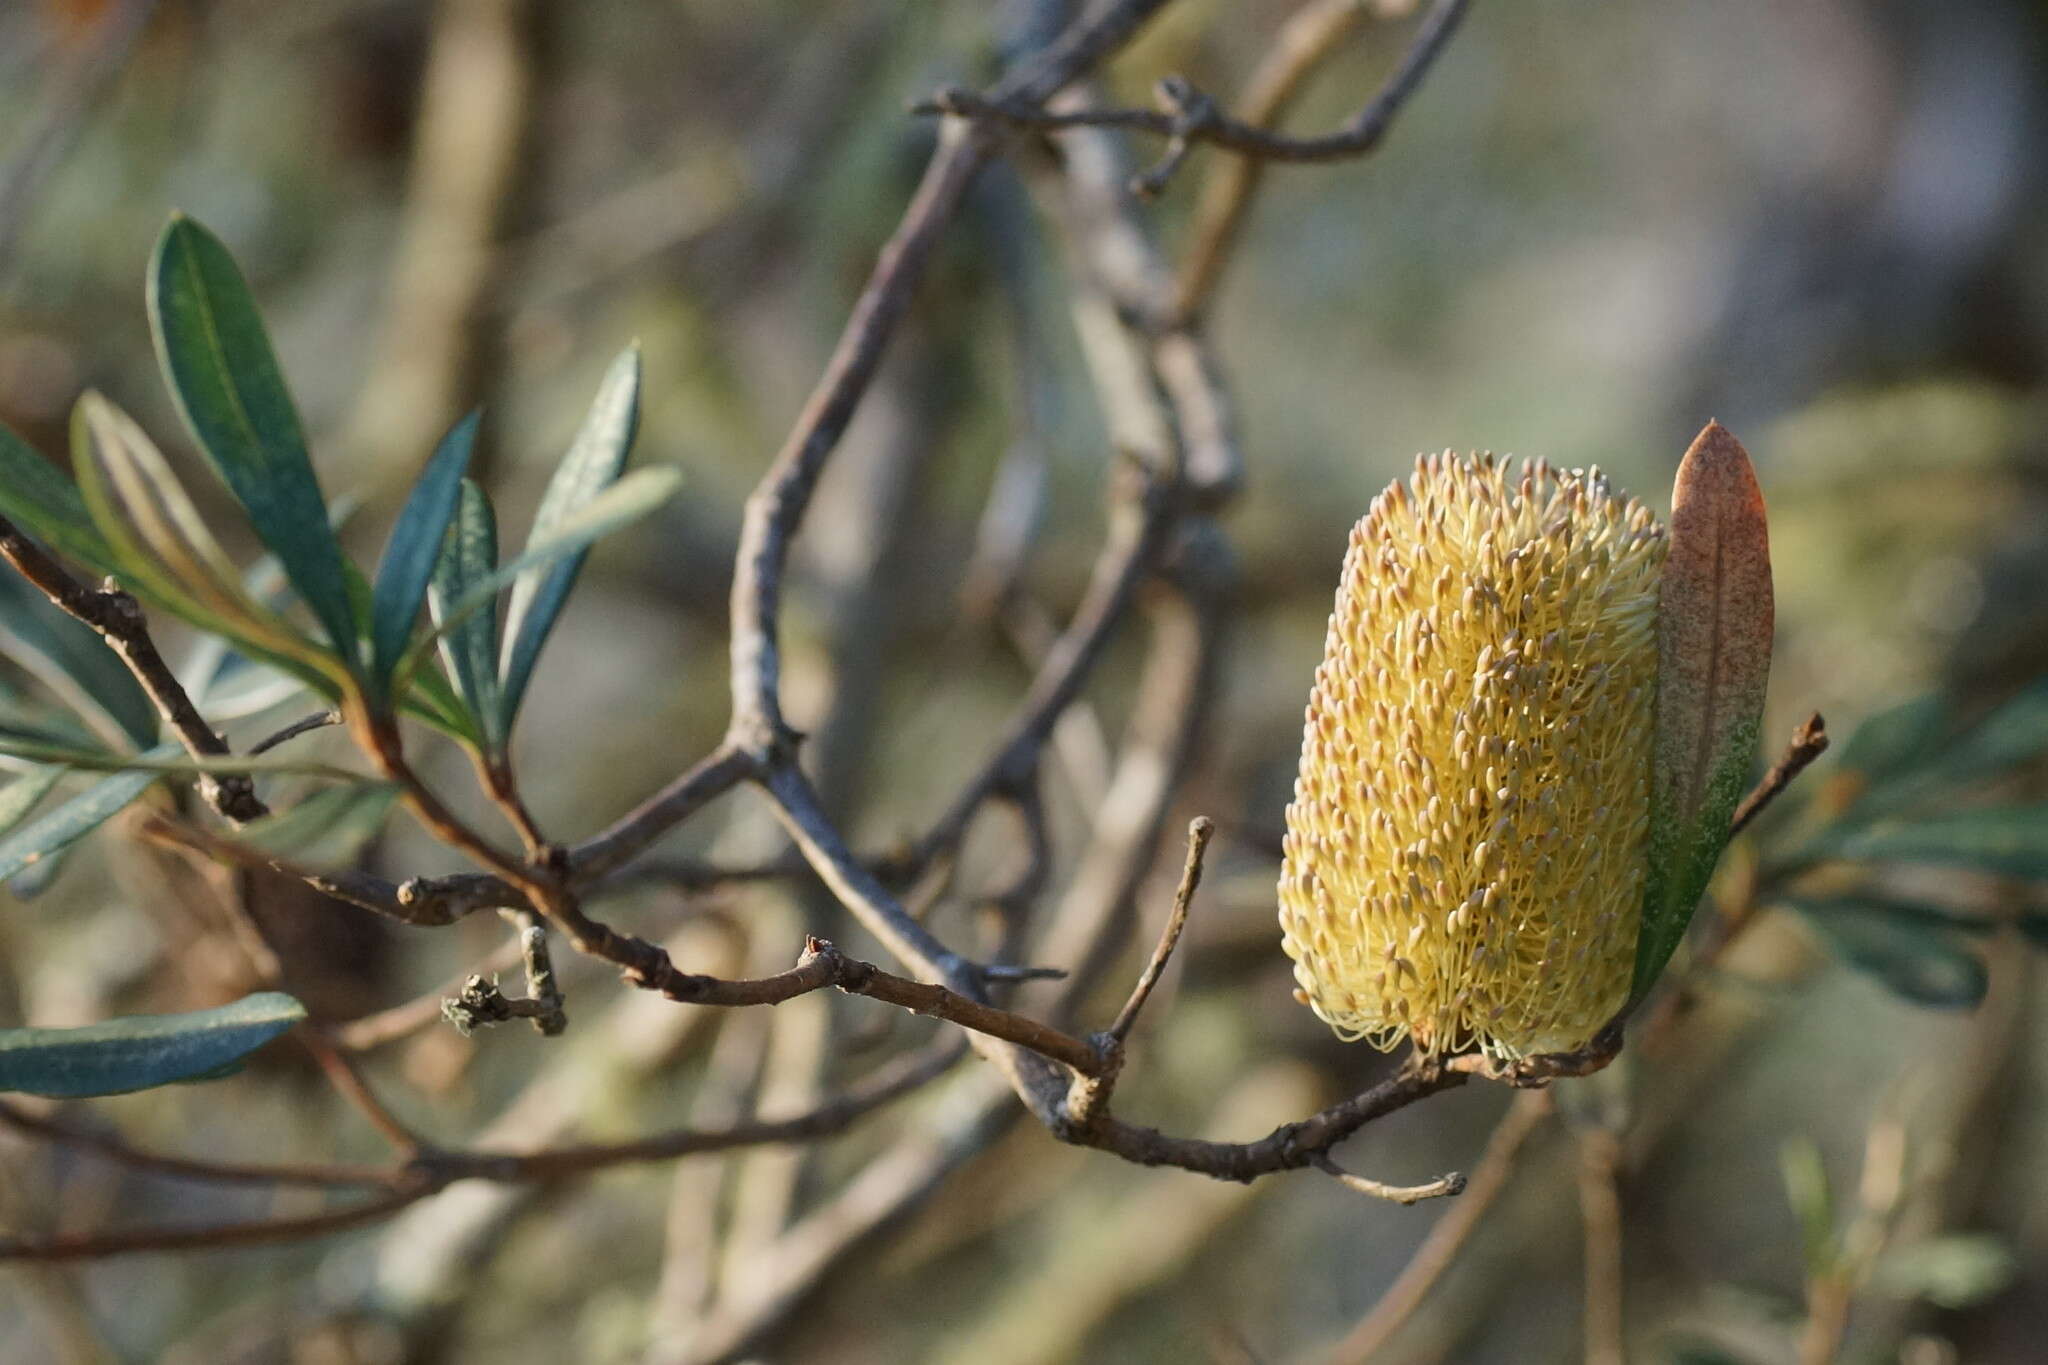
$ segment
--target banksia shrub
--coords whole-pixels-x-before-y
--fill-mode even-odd
[[[1295,962],[1300,997],[1341,1035],[1389,1048],[1408,1037],[1423,1055],[1480,1050],[1502,1061],[1583,1048],[1644,989],[1664,963],[1712,867],[1752,751],[1769,641],[1770,598],[1760,501],[1741,446],[1712,426],[1687,456],[1674,504],[1689,531],[1681,548],[1642,504],[1613,488],[1601,473],[1446,454],[1420,458],[1412,480],[1389,487],[1354,528],[1307,714],[1300,768],[1287,822],[1279,900],[1284,947]],[[1659,663],[1672,650],[1686,655],[1682,667]]]

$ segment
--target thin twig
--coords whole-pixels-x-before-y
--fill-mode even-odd
[[[323,728],[339,725],[343,721],[339,711],[329,709],[301,718],[251,745],[247,751],[250,756],[262,754],[298,736]]]
[[[480,905],[459,905],[449,897],[407,898],[405,886],[396,886],[372,875],[345,869],[331,872],[314,871],[254,846],[163,814],[151,813],[137,828],[142,837],[185,848],[234,866],[275,872],[292,878],[328,896],[415,927],[436,927],[448,925]]]
[[[1248,124],[1264,127],[1276,124],[1317,67],[1368,20],[1368,8],[1358,0],[1309,0],[1284,23],[1273,45],[1249,77],[1237,102],[1238,116]],[[1176,280],[1172,316],[1183,323],[1196,317],[1211,297],[1234,250],[1250,204],[1263,177],[1265,162],[1260,158],[1237,157],[1214,161],[1201,188]]]
[[[1431,1199],[1460,1195],[1466,1188],[1466,1177],[1458,1173],[1450,1173],[1419,1185],[1397,1186],[1362,1177],[1346,1171],[1327,1155],[1318,1155],[1312,1163],[1317,1169],[1334,1178],[1347,1188],[1367,1196],[1406,1205]]]
[[[1826,752],[1830,742],[1822,715],[1816,711],[1796,729],[1786,751],[1738,806],[1731,820],[1730,835],[1739,834],[1808,766]]]
[[[1618,1185],[1622,1155],[1619,1135],[1603,1127],[1587,1127],[1576,1135],[1579,1178],[1579,1198],[1584,1235],[1584,1365],[1626,1365],[1623,1309],[1622,1211]]]
[[[1120,108],[1054,112],[1023,101],[1004,98],[999,89],[986,95],[952,87],[912,106],[915,115],[943,114],[1037,131],[1079,127],[1110,127],[1145,132],[1168,139],[1168,153],[1159,165],[1133,182],[1135,193],[1157,193],[1192,144],[1207,143],[1244,155],[1277,162],[1312,163],[1355,158],[1374,150],[1406,100],[1414,93],[1467,10],[1469,0],[1438,0],[1394,74],[1370,102],[1337,132],[1317,137],[1291,138],[1229,116],[1196,87],[1177,77],[1161,82],[1160,99],[1165,109]]]
[[[1119,1044],[1126,1040],[1140,1013],[1160,979],[1185,927],[1193,897],[1200,884],[1206,850],[1215,830],[1214,820],[1204,816],[1192,820],[1189,829],[1186,860],[1170,913],[1154,951],[1125,1004],[1106,1032]]]
[[[0,554],[57,607],[99,634],[123,661],[193,759],[231,757],[230,748],[202,717],[151,639],[141,607],[133,596],[112,586],[98,590],[87,588],[5,518],[0,518]],[[246,774],[208,774],[200,776],[200,791],[223,818],[240,824],[269,813]]]
[[[335,1048],[316,1030],[300,1030],[297,1036],[321,1067],[336,1091],[356,1107],[401,1156],[408,1158],[416,1157],[425,1147],[419,1137],[390,1111],[371,1089],[350,1057]]]
[[[512,916],[520,922],[518,935],[528,996],[540,1009],[533,1017],[535,1028],[545,1036],[557,1036],[567,1028],[568,1020],[564,1007],[564,998],[557,979],[549,947],[546,927],[532,914],[513,911]]]
[[[460,1178],[510,1183],[546,1182],[615,1166],[665,1160],[735,1148],[813,1140],[842,1131],[858,1119],[938,1078],[957,1062],[965,1050],[955,1036],[903,1056],[879,1068],[843,1092],[805,1113],[777,1119],[758,1119],[718,1128],[678,1130],[620,1143],[576,1145],[530,1152],[424,1150],[400,1165],[388,1167],[262,1166],[161,1156],[0,1105],[0,1120],[64,1145],[87,1148],[127,1166],[206,1181],[324,1186],[382,1185],[391,1193],[350,1209],[301,1218],[186,1229],[141,1229],[46,1240],[0,1239],[0,1261],[94,1259],[136,1252],[211,1248],[314,1237],[385,1218]]]
[[[1119,500],[1083,599],[1066,631],[1051,648],[989,758],[963,786],[948,809],[919,842],[906,867],[895,875],[914,874],[961,841],[978,810],[996,793],[1017,789],[1030,777],[1059,720],[1079,696],[1093,668],[1123,622],[1138,587],[1154,568],[1176,509],[1161,487],[1149,481],[1132,481],[1133,495]]]
[[[1518,1094],[1495,1129],[1478,1163],[1473,1167],[1464,1193],[1433,1227],[1406,1266],[1359,1323],[1331,1350],[1330,1365],[1361,1365],[1377,1357],[1385,1343],[1409,1319],[1448,1268],[1508,1182],[1523,1145],[1553,1110],[1551,1099],[1546,1091],[1529,1091]]]
[[[56,1236],[45,1239],[0,1237],[0,1261],[42,1262],[104,1259],[136,1253],[223,1249],[318,1237],[380,1221],[437,1191],[431,1180],[418,1180],[403,1188],[345,1208],[309,1215],[185,1228],[154,1228]]]
[[[88,1151],[122,1166],[187,1179],[219,1183],[337,1187],[379,1186],[391,1184],[396,1173],[392,1167],[274,1163],[245,1163],[194,1159],[155,1153],[136,1148],[119,1138],[27,1112],[15,1104],[0,1101],[0,1122],[69,1149]]]

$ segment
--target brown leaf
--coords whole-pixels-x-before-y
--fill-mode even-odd
[[[1674,951],[1720,854],[1755,751],[1770,663],[1774,610],[1765,509],[1750,457],[1735,436],[1711,421],[1690,446],[1677,472],[1659,607],[1659,670],[1648,881],[1638,955],[1636,995],[1639,999]]]

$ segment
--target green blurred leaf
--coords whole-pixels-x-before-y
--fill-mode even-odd
[[[2048,678],[2027,686],[1976,723],[1957,733],[1950,727],[1937,724],[1905,758],[1885,774],[1873,774],[1870,787],[1842,818],[1846,821],[1892,813],[1929,802],[1945,794],[2017,768],[2048,753]]]
[[[214,1009],[174,1015],[125,1017],[79,1028],[29,1028],[0,1030],[0,1090],[68,1098],[126,1093],[215,1075],[306,1018],[304,1006],[280,992],[263,992]]]
[[[494,606],[498,591],[525,569],[546,564],[585,548],[598,539],[648,515],[674,495],[681,483],[681,473],[671,468],[649,468],[625,476],[559,523],[547,538],[530,543],[524,551],[475,583],[440,615],[432,632],[414,644],[395,675],[401,682],[409,678],[431,646],[479,612]]]
[[[1854,774],[1872,785],[1911,768],[1938,753],[1950,730],[1951,712],[1945,696],[1930,693],[1882,711],[1866,719],[1836,752],[1836,770]]]
[[[174,215],[159,241],[149,275],[149,309],[159,357],[168,384],[190,429],[246,512],[257,534],[282,563],[290,581],[325,629],[336,652],[352,671],[358,665],[357,620],[350,604],[340,548],[307,451],[300,423],[248,286],[225,246],[209,231],[181,215]]]
[[[498,622],[494,610],[478,610],[460,625],[448,630],[446,623],[451,606],[464,600],[498,568],[495,517],[488,497],[475,482],[464,480],[455,524],[449,528],[429,593],[430,614],[441,634],[439,647],[443,663],[461,701],[478,724],[485,749],[494,755],[503,753],[506,725],[498,700]]]
[[[1987,1234],[1949,1234],[1887,1250],[1873,1273],[1873,1282],[1879,1289],[1898,1298],[1927,1301],[1948,1310],[1963,1310],[1995,1297],[2014,1282],[2018,1268],[2012,1253],[2001,1240]]]
[[[243,826],[234,836],[237,841],[316,868],[350,864],[382,827],[399,792],[395,785],[379,782],[331,788],[316,793],[289,808]]]
[[[117,654],[98,633],[55,606],[41,592],[6,566],[0,566],[0,639],[9,654],[82,715],[99,722],[92,727],[105,738],[118,733],[139,746],[156,742],[159,719],[154,705]]]
[[[411,634],[461,494],[463,476],[472,454],[480,414],[472,411],[443,438],[401,512],[380,560],[371,611],[371,680],[374,692],[381,697]]]
[[[1795,857],[1801,863],[1824,859],[1861,862],[1885,862],[1967,866],[1988,873],[2022,879],[2048,879],[2048,802],[2014,806],[1965,808],[1911,819],[1887,819],[1867,824],[1831,827],[1799,850]]]
[[[63,778],[69,770],[62,765],[36,765],[28,768],[0,791],[0,834],[4,834],[19,825]]]
[[[122,772],[103,780],[45,814],[30,821],[0,839],[0,880],[7,880],[86,835],[127,806],[163,775],[154,771]],[[161,746],[150,756],[163,757],[175,752],[173,746]]]
[[[0,513],[19,523],[21,528],[66,556],[103,575],[116,571],[115,554],[94,526],[76,485],[4,426],[0,424]]]
[[[1927,780],[1944,785],[1960,785],[2011,769],[2048,752],[2048,679],[2043,679],[2020,691],[1943,749],[1924,769]]]
[[[1780,1150],[1780,1167],[1788,1202],[1800,1226],[1805,1271],[1810,1278],[1830,1273],[1837,1256],[1834,1222],[1833,1198],[1820,1149],[1812,1139],[1802,1135],[1786,1139]]]
[[[623,469],[637,429],[642,365],[637,343],[620,354],[609,368],[580,429],[545,492],[529,535],[529,545],[544,542],[616,480]],[[513,585],[506,614],[504,656],[501,669],[501,732],[509,733],[538,657],[582,566],[587,550],[578,550],[545,567],[537,566],[521,574]]]
[[[1948,1009],[1971,1008],[1981,1001],[1989,983],[1984,961],[1957,941],[1958,928],[1947,914],[1931,907],[1853,897],[1821,899],[1795,899],[1789,902],[1807,918],[1835,955],[1854,968],[1873,977],[1894,993],[1917,1004]]]

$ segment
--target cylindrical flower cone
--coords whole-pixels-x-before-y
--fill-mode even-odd
[[[1645,906],[1694,898],[1727,836],[1726,776],[1753,752],[1762,674],[1755,669],[1755,593],[1741,599],[1743,642],[1724,659],[1716,641],[1741,612],[1723,614],[1725,555],[1703,554],[1697,535],[1678,549],[1651,512],[1598,473],[1445,454],[1421,458],[1411,481],[1388,488],[1354,528],[1307,714],[1300,768],[1287,822],[1279,900],[1283,937],[1304,1000],[1341,1035],[1389,1048],[1408,1038],[1423,1056],[1479,1051],[1503,1062],[1582,1049],[1633,1001],[1669,955],[1671,911],[1646,935]],[[1747,522],[1707,517],[1697,496],[1688,524],[1746,533]],[[1674,640],[1659,603],[1680,602],[1687,626]],[[1697,442],[1680,474],[1681,491],[1707,466]],[[1677,669],[1659,662],[1667,647],[1708,653]],[[1674,845],[1669,874],[1652,875],[1652,846]],[[1762,576],[1763,658],[1768,659],[1768,559]],[[1670,584],[1666,561],[1697,579],[1703,561],[1709,581]],[[1686,698],[1660,691],[1660,680],[1683,683]],[[1713,603],[1708,622],[1687,603]]]

